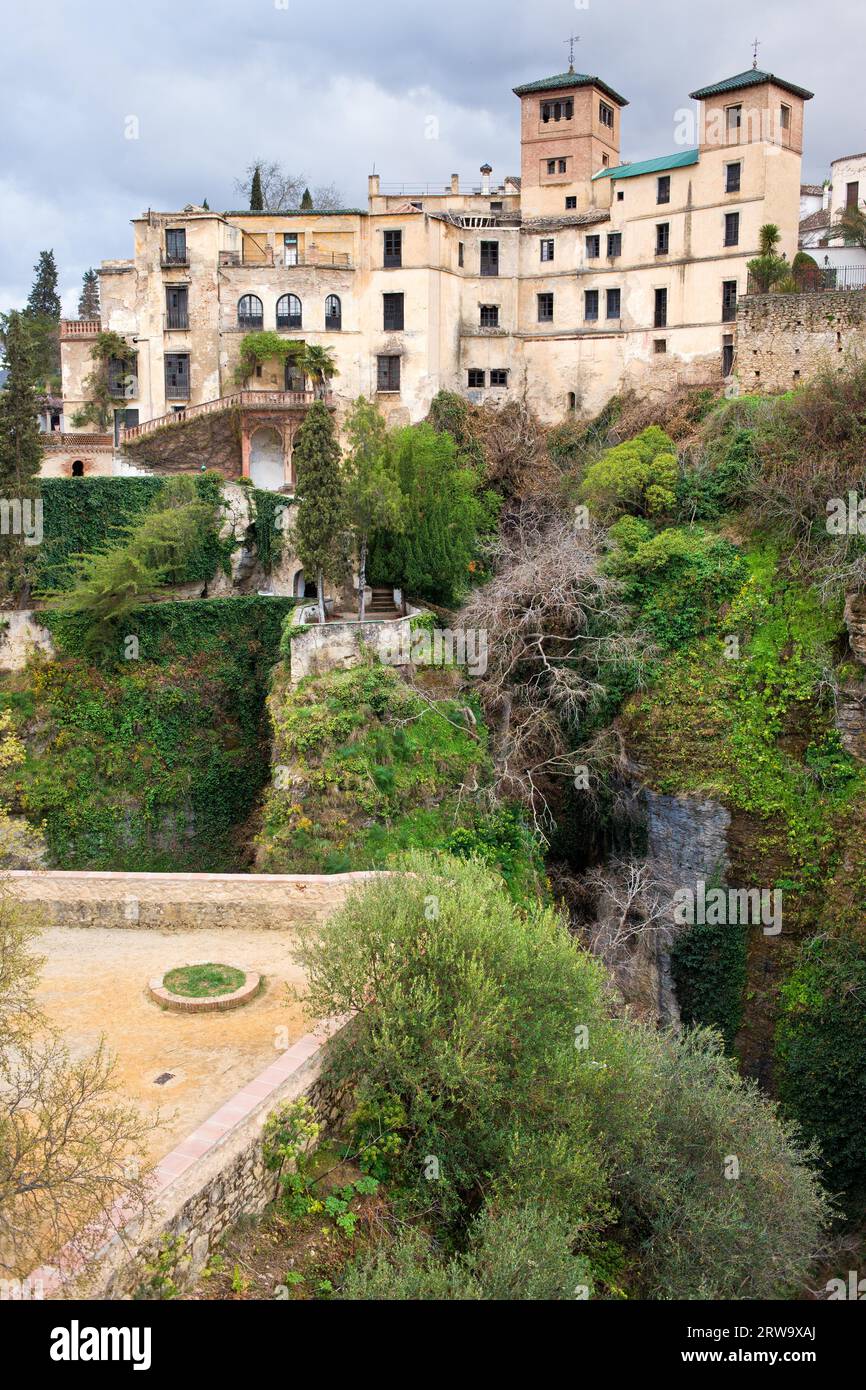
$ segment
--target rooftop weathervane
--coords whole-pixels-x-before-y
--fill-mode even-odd
[[[575,43],[579,42],[579,36],[571,35],[567,40],[563,41],[569,45],[569,73],[574,73],[574,47]]]
[[[757,70],[757,59],[759,43],[759,40],[756,38],[753,43],[753,70]]]

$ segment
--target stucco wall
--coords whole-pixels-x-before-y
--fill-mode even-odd
[[[776,294],[749,296],[739,302],[737,324],[737,375],[743,390],[787,390],[806,380],[822,367],[842,365],[851,356],[866,349],[866,291],[830,291],[810,294]]]

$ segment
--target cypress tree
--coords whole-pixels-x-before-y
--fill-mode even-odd
[[[26,311],[32,317],[43,317],[53,319],[59,322],[61,311],[61,303],[57,290],[58,274],[53,250],[43,250],[34,269],[35,279],[27,302]]]
[[[21,314],[13,312],[8,317],[5,328],[4,357],[3,364],[7,371],[5,388],[0,394],[0,485],[6,495],[11,483],[19,496],[39,473],[43,453],[37,421],[38,400],[34,373],[33,346]]]
[[[264,207],[260,168],[256,166],[252,180],[250,196],[250,211],[263,211]]]
[[[98,274],[91,268],[84,272],[81,293],[78,305],[79,319],[98,319],[100,315],[100,302]]]
[[[40,384],[45,385],[51,375],[60,376],[60,362],[59,326],[61,311],[61,303],[57,289],[58,275],[53,250],[43,250],[34,268],[35,277],[24,312],[33,349],[33,369]]]
[[[313,200],[309,188],[305,188],[300,205],[300,211],[313,211]]]
[[[323,402],[317,401],[310,407],[297,435],[293,455],[296,477],[297,514],[294,535],[296,550],[307,574],[316,576],[320,624],[325,622],[324,579],[326,572],[334,576],[345,567],[345,513],[340,451],[331,414]]]

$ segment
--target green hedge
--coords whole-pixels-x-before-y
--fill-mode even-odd
[[[123,540],[124,529],[157,500],[165,485],[165,478],[150,476],[43,479],[41,485],[44,539],[38,553],[35,574],[35,587],[46,591],[70,588],[73,556],[78,553],[91,553]],[[227,558],[227,546],[218,539],[218,526],[202,536],[201,546],[191,558],[186,570],[177,583],[211,579]],[[218,507],[222,498],[222,484],[218,474],[210,472],[195,476],[200,496]]]
[[[671,951],[672,970],[683,1023],[690,1027],[714,1027],[723,1035],[726,1049],[730,1054],[743,1016],[745,987],[747,976],[747,948],[748,928],[744,926],[694,924],[678,936]]]

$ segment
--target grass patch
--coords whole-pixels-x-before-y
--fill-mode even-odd
[[[179,967],[169,972],[164,976],[163,985],[170,993],[193,998],[210,998],[232,993],[241,988],[247,978],[245,973],[238,968],[216,963],[205,963]]]

